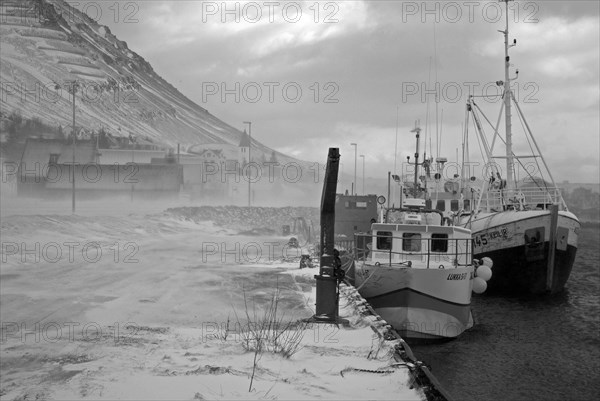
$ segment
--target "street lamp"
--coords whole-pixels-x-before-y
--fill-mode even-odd
[[[398,133],[399,113],[399,105],[397,105],[396,125],[395,142],[394,162],[394,171],[396,174],[397,170],[397,153]]]
[[[251,205],[251,182],[250,175],[249,170],[250,172],[251,154],[251,128],[252,122],[250,121],[244,121],[243,123],[248,125],[249,144],[248,151],[248,203],[248,207],[252,206]]]
[[[72,173],[73,171],[72,180],[72,213],[74,214],[76,209],[75,202],[75,164],[76,142],[76,137],[75,114],[75,95],[79,84],[75,81],[73,81],[72,89],[73,101],[72,99],[73,111],[73,136],[72,159]]]
[[[75,158],[76,150],[76,136],[75,113],[75,95],[79,85],[77,81],[73,81],[71,87],[68,91],[72,94],[73,98],[72,99],[72,134],[73,138],[72,145],[72,213],[74,214],[76,209],[75,202],[75,166],[76,156]],[[56,86],[59,87],[59,85]]]
[[[136,171],[132,169],[136,168],[134,166],[134,145],[135,141],[133,136],[131,132],[130,131],[129,138],[131,149],[131,153],[132,159],[131,161],[132,171]],[[134,184],[132,181],[131,188],[131,192],[130,201],[133,202],[134,198]]]
[[[365,155],[360,155],[360,156],[362,159],[362,194],[365,195]]]
[[[355,150],[355,155],[354,172],[353,191],[352,195],[356,195],[356,177],[357,159],[357,145],[356,143],[352,143],[349,145],[354,146]]]

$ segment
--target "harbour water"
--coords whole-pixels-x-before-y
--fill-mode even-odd
[[[473,299],[473,311],[476,323],[474,328],[462,334],[458,339],[441,344],[417,345],[410,346],[418,358],[431,366],[433,372],[448,392],[457,400],[596,400],[600,389],[600,226],[582,228],[577,256],[571,276],[563,293],[551,296],[521,297],[478,296]]]

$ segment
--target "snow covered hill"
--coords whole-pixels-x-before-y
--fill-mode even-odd
[[[0,0],[1,119],[6,119],[15,112],[27,119],[36,118],[47,124],[69,128],[72,124],[72,82],[76,81],[79,87],[76,93],[76,125],[96,133],[102,129],[114,136],[126,137],[131,134],[174,149],[179,143],[185,148],[198,144],[219,144],[238,145],[242,132],[220,120],[187,98],[157,74],[148,62],[111,33],[108,27],[102,26],[62,0],[34,0],[22,1]],[[255,157],[271,156],[272,150],[254,141]],[[278,161],[294,160],[276,152]]]

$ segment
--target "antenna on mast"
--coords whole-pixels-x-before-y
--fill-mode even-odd
[[[430,104],[429,97],[427,97],[426,117],[425,120],[425,127],[424,132],[425,130],[424,138],[425,136],[424,147],[426,151],[427,145],[427,138],[429,133],[430,154],[433,154],[431,142],[430,121]],[[432,58],[430,55],[429,62],[428,83],[428,87],[431,87],[431,74],[432,62]]]
[[[397,147],[398,137],[399,109],[399,105],[397,105],[396,122],[396,128],[395,145],[394,164],[394,172],[396,172],[397,168]]]
[[[440,135],[438,121],[438,110],[439,100],[437,91],[436,89],[435,96],[435,106],[436,128],[436,147],[437,145],[436,154],[436,158],[439,157],[440,145]],[[438,76],[437,61],[438,63],[437,54],[437,45],[436,26],[434,21],[433,28],[435,29],[433,30],[434,36],[434,50],[435,82],[435,86],[437,90],[438,84]]]
[[[416,198],[419,192],[418,181],[418,168],[419,164],[419,143],[421,128],[419,127],[420,121],[416,119],[414,129],[410,131],[416,133],[416,150],[414,156],[415,156],[415,160],[414,164],[415,168],[414,177],[414,197]],[[407,157],[407,162],[410,163],[410,156]]]
[[[440,122],[440,128],[438,142],[438,154],[439,152],[439,147],[441,146],[441,142],[443,133],[442,128],[443,130],[443,121],[444,111],[442,107],[441,111]]]

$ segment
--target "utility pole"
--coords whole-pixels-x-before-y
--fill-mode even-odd
[[[352,195],[356,195],[356,189],[357,183],[356,185],[357,167],[357,143],[352,143],[349,145],[354,146],[355,154],[354,173],[353,189],[352,193],[353,191]]]
[[[399,114],[399,105],[397,105],[396,122],[395,144],[394,155],[394,168],[393,172],[394,174],[398,174],[397,169],[397,152],[398,138],[398,134]]]
[[[72,212],[74,215],[76,210],[75,181],[75,171],[76,149],[76,136],[75,113],[75,96],[78,86],[77,81],[73,81],[71,90],[73,95],[72,102],[73,109],[72,110],[72,120],[73,118],[72,124],[73,128],[72,133],[73,137],[72,148]]]

